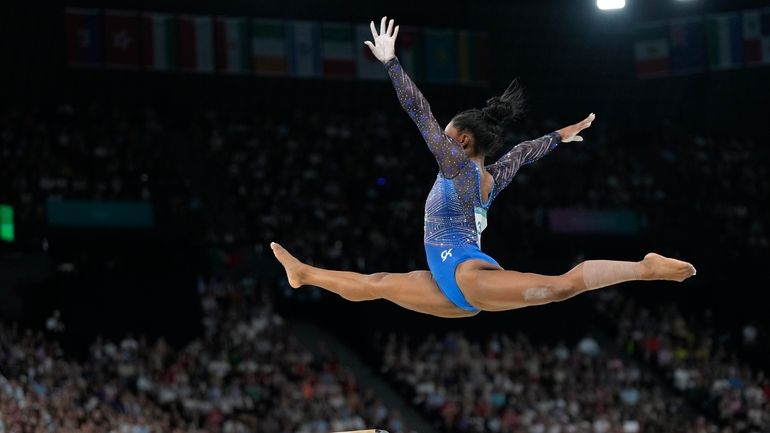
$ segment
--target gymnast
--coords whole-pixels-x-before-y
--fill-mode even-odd
[[[404,71],[393,49],[400,28],[383,16],[378,33],[372,20],[370,24],[374,42],[364,41],[376,58],[385,65],[401,105],[415,123],[439,165],[439,172],[425,204],[424,231],[424,246],[430,271],[414,271],[406,273],[377,273],[366,275],[353,272],[322,269],[301,262],[276,242],[270,244],[275,256],[285,269],[289,284],[295,288],[305,285],[318,286],[352,301],[385,299],[413,311],[448,318],[473,316],[480,311],[496,312],[560,301],[584,292],[634,280],[667,280],[680,282],[694,275],[697,270],[689,263],[649,252],[639,261],[586,260],[562,275],[551,276],[505,270],[495,260],[480,250],[481,233],[487,225],[487,210],[496,197],[509,183],[522,165],[530,164],[555,149],[559,144],[583,140],[579,133],[596,120],[593,113],[581,121],[536,139],[518,144],[491,165],[485,165],[485,158],[501,146],[502,122],[516,117],[522,108],[523,94],[515,79],[502,95],[487,99],[484,109],[471,109],[458,113],[443,130],[434,117],[427,101]]]

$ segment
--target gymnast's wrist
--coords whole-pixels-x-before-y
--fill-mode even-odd
[[[561,134],[558,130],[548,134],[552,137],[553,141],[551,146],[552,148],[561,143],[562,139],[562,135]]]

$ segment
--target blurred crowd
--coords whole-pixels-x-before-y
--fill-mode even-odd
[[[333,354],[320,343],[317,352],[311,352],[288,331],[282,318],[273,311],[270,300],[261,292],[238,286],[212,283],[201,285],[201,298],[204,311],[204,335],[177,350],[160,339],[153,343],[128,335],[120,341],[99,338],[91,345],[86,359],[78,360],[64,354],[57,342],[40,333],[6,324],[0,325],[0,433],[23,432],[96,432],[139,433],[177,432],[266,433],[321,433],[379,427],[398,433],[407,431],[399,413],[389,410],[371,390],[360,387],[352,371],[339,364]]]
[[[36,110],[7,110],[0,115],[0,157],[4,162],[0,198],[15,206],[17,224],[24,233],[24,237],[37,240],[45,233],[46,203],[50,200],[134,200],[150,201],[156,214],[167,221],[191,221],[200,204],[193,184],[192,163],[184,145],[189,139],[172,126],[172,121],[163,123],[153,109],[135,110],[108,109],[97,104],[84,106],[63,103],[58,105]]]
[[[720,331],[715,325],[715,319],[709,311],[686,314],[679,309],[676,304],[666,303],[649,307],[614,293],[602,293],[597,308],[618,323],[618,343],[630,354],[654,367],[671,385],[703,412],[709,414],[723,425],[732,426],[734,432],[761,432],[770,431],[770,379],[767,371],[749,364],[746,357],[737,356],[742,351],[748,355],[754,353],[761,355],[760,362],[767,359],[767,344],[750,323],[743,327],[740,336]]]
[[[99,105],[62,104],[47,109],[6,111],[0,114],[0,159],[4,160],[0,196],[18,206],[17,217],[33,236],[44,230],[46,200],[70,199],[122,199],[151,201],[160,224],[166,227],[192,225],[206,243],[221,245],[261,245],[277,239],[317,263],[352,269],[402,270],[422,263],[421,245],[423,204],[438,169],[414,125],[393,98],[392,107],[365,113],[323,112],[303,110],[252,113],[229,110],[197,110],[121,109]],[[510,230],[522,246],[532,242],[536,229],[547,229],[546,210],[556,208],[627,209],[640,214],[646,230],[670,235],[673,250],[706,233],[716,243],[735,246],[723,251],[739,258],[757,250],[767,254],[770,186],[768,148],[752,137],[723,137],[696,135],[664,123],[645,134],[631,134],[609,120],[586,132],[587,142],[564,144],[552,155],[519,172],[508,193],[503,193],[494,206],[492,219],[516,219]],[[550,132],[569,123],[531,119],[513,125],[504,138],[504,151],[520,141]],[[452,113],[435,113],[445,123]]]
[[[403,391],[435,421],[438,431],[455,432],[606,433],[667,432],[705,433],[718,431],[715,426],[703,417],[692,412],[682,399],[674,396],[648,371],[640,368],[633,361],[620,356],[611,348],[605,348],[589,334],[572,346],[561,342],[555,345],[543,345],[534,343],[521,333],[515,335],[499,334],[477,341],[458,333],[448,333],[414,341],[405,335],[388,334],[374,346],[383,348],[381,372],[400,384]]]
[[[433,421],[438,431],[461,433],[634,433],[651,431],[697,433],[760,433],[768,430],[770,417],[770,382],[765,372],[741,362],[727,338],[717,335],[707,320],[684,316],[672,303],[649,309],[611,290],[597,294],[597,308],[617,325],[617,345],[590,334],[573,343],[544,344],[532,341],[523,334],[492,334],[483,339],[474,339],[457,332],[416,337],[409,334],[378,334],[371,344],[381,357],[380,371]],[[317,433],[379,426],[393,432],[408,432],[399,413],[390,410],[321,344],[312,352],[301,344],[274,309],[266,292],[241,285],[200,282],[204,334],[178,350],[159,339],[153,343],[128,335],[119,342],[97,337],[82,360],[65,354],[52,336],[7,324],[0,325],[0,433],[13,432],[214,432]],[[756,332],[744,327],[741,345],[758,343]]]

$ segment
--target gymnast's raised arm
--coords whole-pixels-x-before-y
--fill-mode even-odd
[[[580,131],[589,127],[595,118],[595,114],[591,113],[588,117],[583,120],[536,139],[522,142],[516,145],[493,164],[485,167],[493,176],[496,186],[496,194],[508,185],[521,166],[531,163],[539,159],[557,147],[560,142],[583,141],[582,137],[578,135]]]
[[[443,176],[452,179],[469,160],[465,154],[461,145],[445,134],[444,130],[438,123],[432,113],[428,102],[410,78],[404,71],[398,59],[394,54],[394,45],[398,32],[399,26],[393,27],[393,20],[391,19],[386,29],[386,17],[383,17],[380,28],[380,33],[378,34],[372,21],[370,25],[375,43],[368,41],[363,42],[371,49],[373,54],[387,67],[387,71],[395,89],[400,103],[404,109],[415,123],[438,163]]]

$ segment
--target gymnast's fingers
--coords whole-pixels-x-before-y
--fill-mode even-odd
[[[394,21],[394,19],[391,19],[388,24],[387,31],[386,30],[387,35],[392,36],[393,27]]]
[[[378,35],[373,21],[370,21],[370,27],[374,40]]]
[[[382,34],[386,33],[386,22],[387,18],[388,17],[384,16],[381,21],[380,26],[380,34]]]
[[[399,30],[399,26],[397,25],[396,24],[395,30],[393,35],[393,39],[395,40],[398,34]]]

